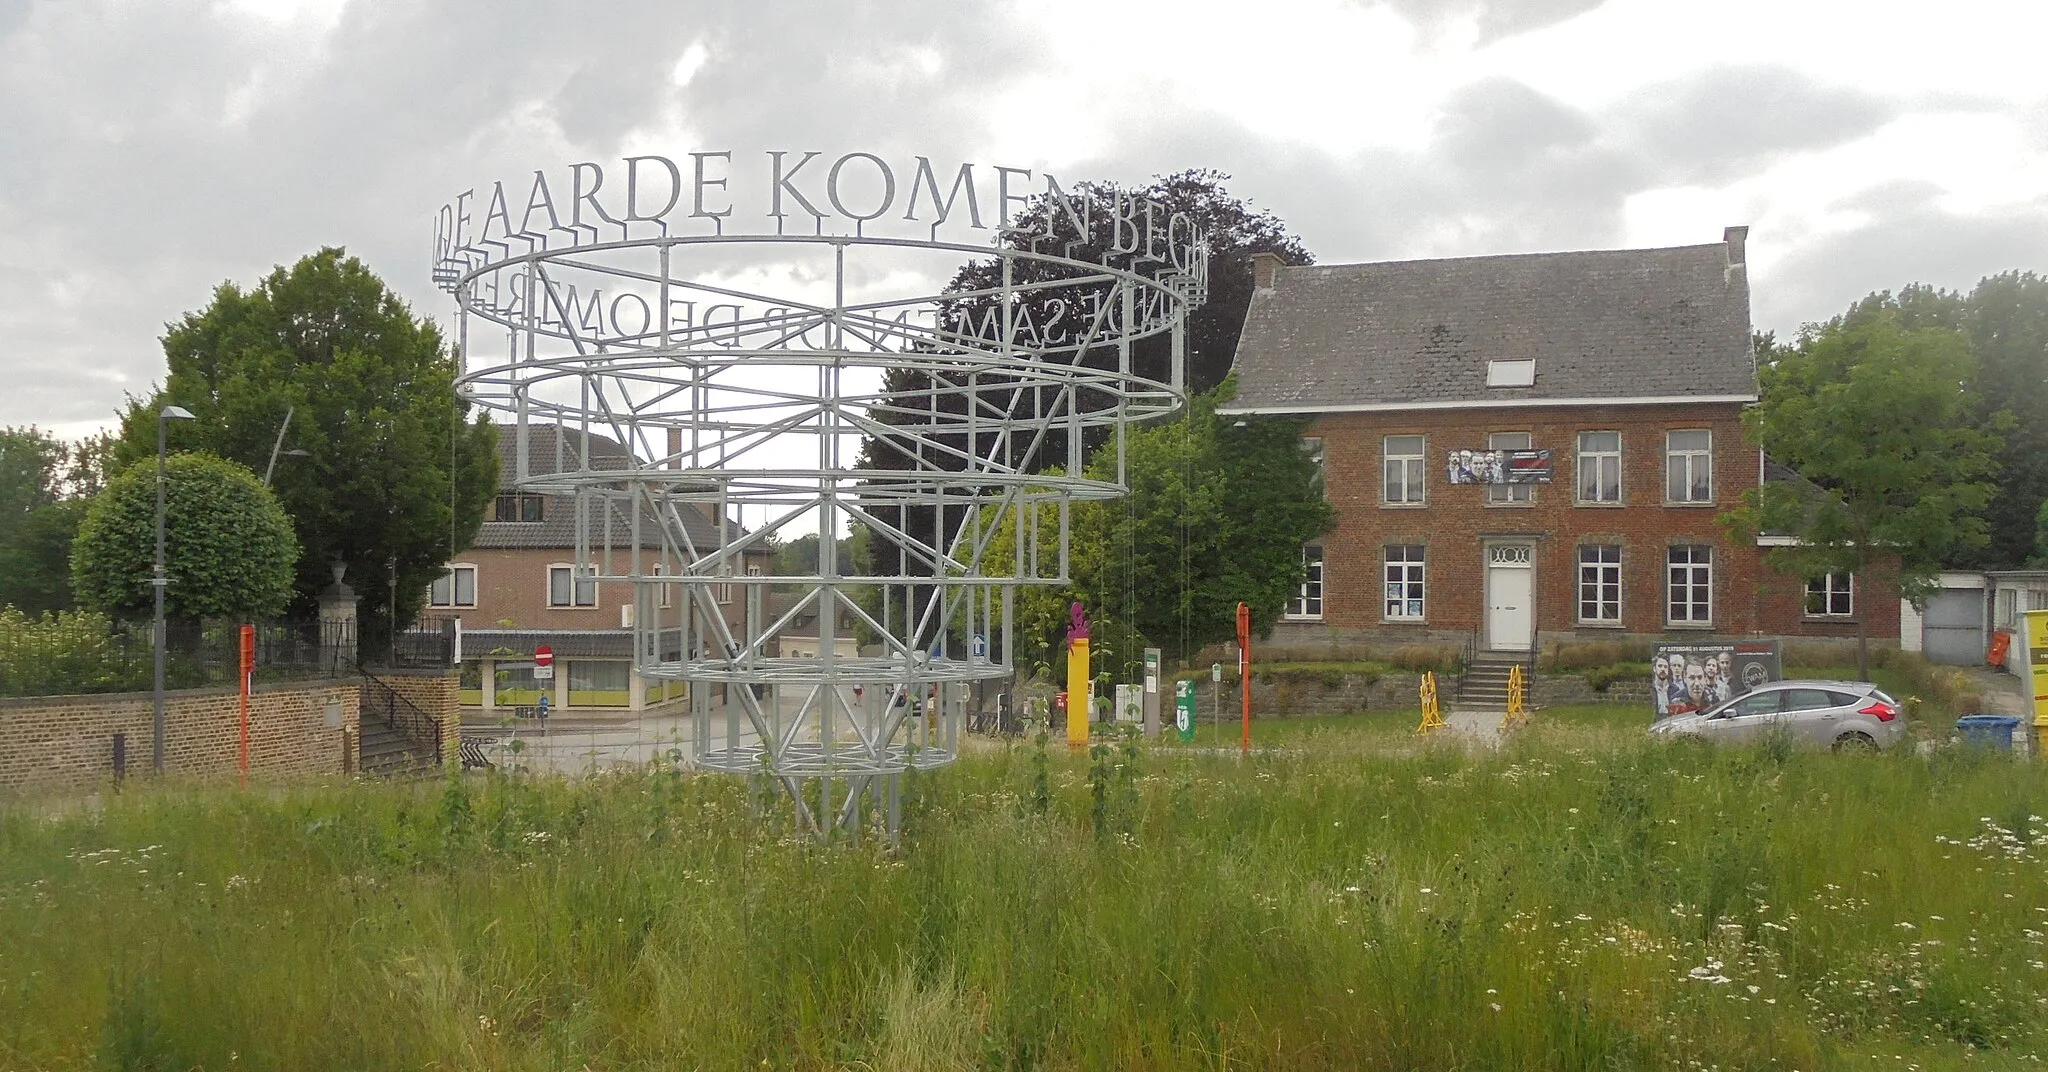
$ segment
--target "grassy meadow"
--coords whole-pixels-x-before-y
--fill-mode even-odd
[[[2048,784],[2040,768],[1970,751],[1875,756],[1657,745],[1598,716],[1558,712],[1489,752],[1396,738],[1392,717],[1299,727],[1248,762],[1199,749],[993,745],[909,786],[902,845],[800,838],[744,781],[663,771],[565,781],[494,776],[432,784],[134,789],[96,804],[0,804],[0,1069],[828,1069],[1063,1068],[1626,1069],[2034,1068],[2048,1044]]]

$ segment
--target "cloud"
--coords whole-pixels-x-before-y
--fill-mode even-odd
[[[1955,286],[2039,256],[2045,210],[2025,183],[1988,184],[1973,203],[2008,203],[1998,216],[1956,214],[1956,183],[1902,167],[1861,201],[1829,201],[1829,189],[1864,189],[1933,105],[1928,100],[1825,79],[1791,58],[1763,64],[1743,54],[1588,98],[1531,69],[1506,78],[1494,40],[1542,30],[1512,62],[1595,44],[1595,0],[1344,0],[1393,15],[1361,21],[1357,6],[1329,22],[1354,35],[1367,22],[1388,51],[1356,86],[1339,77],[1287,81],[1286,56],[1239,68],[1206,60],[1199,105],[1185,77],[1153,77],[1177,57],[1132,40],[1087,50],[1073,11],[926,0],[793,5],[744,0],[630,0],[566,8],[533,0],[355,1],[276,19],[210,0],[75,0],[37,5],[0,0],[0,362],[10,375],[0,423],[100,420],[162,373],[161,325],[205,304],[222,279],[245,283],[324,244],[347,245],[425,313],[445,317],[450,303],[427,282],[430,227],[437,206],[471,185],[636,152],[811,150],[1056,168],[1061,178],[1131,181],[1195,166],[1233,172],[1232,191],[1276,212],[1326,261],[1608,247],[1629,240],[1624,208],[1647,191],[1688,190],[1670,233],[1714,241],[1733,201],[1783,222],[1755,234],[1757,323],[1774,327],[1827,316],[1867,290],[1923,278]],[[1952,95],[2017,131],[2014,143],[2048,150],[2048,104],[1958,83]],[[1285,27],[1312,33],[1319,9],[1305,6]],[[1118,9],[1141,27],[1152,8]],[[1380,100],[1385,84],[1412,95]]]
[[[1477,32],[1477,43],[1481,44],[1558,24],[1600,7],[1606,0],[1435,0],[1367,0],[1368,6],[1383,6],[1394,10],[1410,21],[1426,29],[1437,30],[1469,20]]]
[[[1335,262],[1596,247],[1618,238],[1625,198],[1648,180],[1643,166],[1602,136],[1596,116],[1571,108],[1519,82],[1489,77],[1461,87],[1443,101],[1424,144],[1414,149],[1377,148],[1354,154],[1336,154],[1268,139],[1255,129],[1196,116],[1130,126],[1116,133],[1117,156],[1087,161],[1083,169],[1115,170],[1119,160],[1157,160],[1154,172],[1209,165],[1233,174],[1232,190],[1279,214],[1322,260]]]
[[[89,301],[61,306],[18,287],[3,299],[18,330],[0,344],[9,368],[38,387],[38,412],[69,422],[111,414],[120,392],[84,392],[57,370],[81,361],[124,390],[142,392],[162,369],[154,341],[165,321],[202,306],[222,278],[245,283],[324,244],[348,245],[425,313],[442,314],[446,300],[427,286],[427,239],[435,207],[467,186],[577,159],[616,157],[637,139],[677,155],[695,147],[897,147],[970,159],[985,132],[976,104],[1033,58],[1031,48],[1004,46],[1012,27],[999,17],[959,18],[947,2],[850,3],[800,10],[732,1],[691,8],[647,0],[565,15],[555,5],[468,1],[428,5],[351,2],[323,35],[187,0],[143,5],[45,5],[0,46],[0,202],[0,270],[67,264],[93,281]],[[705,60],[686,86],[672,84],[677,61],[700,41]]]
[[[1904,103],[1849,88],[1823,85],[1794,70],[1771,65],[1728,65],[1711,67],[1678,80],[1648,86],[1630,93],[1606,119],[1617,137],[1646,160],[1655,161],[1662,180],[1668,184],[1721,183],[1757,169],[1784,155],[1825,149],[1863,137],[1905,111]]]
[[[1869,215],[1865,225],[1805,242],[1771,267],[1764,284],[1753,287],[1754,323],[1784,336],[1803,323],[1828,319],[1872,291],[1896,291],[1908,283],[1925,283],[1946,289],[1968,291],[1982,278],[2009,269],[2048,271],[2048,196],[1992,214],[1956,214],[1939,205],[1940,189],[1925,183],[1884,184],[1842,201],[1839,208]]]

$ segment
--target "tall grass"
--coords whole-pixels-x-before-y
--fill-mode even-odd
[[[819,844],[799,836],[742,781],[659,772],[564,781],[493,778],[441,785],[130,791],[93,810],[0,812],[0,1067],[176,1069],[1073,1068],[1678,1068],[1985,1067],[2048,1050],[2048,831],[2039,769],[1974,752],[1874,757],[1653,746],[1632,735],[1587,738],[1556,725],[1519,735],[1497,754],[1428,746],[1409,756],[1303,747],[1242,762],[1183,750],[1044,755],[1028,743],[975,757],[908,785],[904,841]]]

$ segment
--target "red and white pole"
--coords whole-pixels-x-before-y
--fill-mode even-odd
[[[240,713],[239,740],[239,768],[241,784],[246,787],[249,765],[249,721],[252,680],[255,663],[255,645],[253,625],[245,624],[240,627]]]
[[[1250,662],[1249,647],[1251,638],[1250,615],[1248,604],[1241,602],[1237,606],[1237,636],[1239,651],[1242,716],[1241,754],[1248,756],[1251,745],[1250,700]]]

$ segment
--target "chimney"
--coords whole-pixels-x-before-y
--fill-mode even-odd
[[[667,451],[669,455],[666,467],[673,469],[680,468],[680,455],[682,451],[682,428],[672,425],[667,428]]]
[[[1254,252],[1250,257],[1255,291],[1269,291],[1274,288],[1278,270],[1285,264],[1279,256],[1270,252]]]
[[[1727,251],[1728,269],[1746,269],[1746,241],[1749,229],[1745,224],[1724,228],[1724,241]]]

